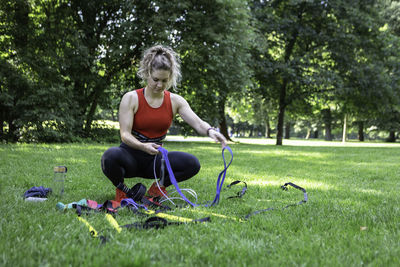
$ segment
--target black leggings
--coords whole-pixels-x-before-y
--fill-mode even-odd
[[[143,151],[134,149],[123,143],[118,147],[110,147],[103,155],[101,161],[101,165],[103,172],[111,181],[115,186],[124,182],[124,178],[142,177],[143,178],[154,179],[154,158],[156,157],[155,170],[157,177],[160,177],[161,154],[158,154],[157,156],[150,155]],[[172,152],[168,152],[168,158],[175,177],[178,182],[186,180],[192,177],[198,173],[200,169],[200,164],[197,158],[193,155],[183,152],[174,151]],[[164,186],[167,186],[171,185],[167,169],[165,167],[165,173]]]

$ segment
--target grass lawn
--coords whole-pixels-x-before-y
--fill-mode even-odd
[[[223,190],[220,205],[210,208],[180,208],[167,213],[196,219],[211,215],[211,222],[198,224],[174,225],[158,230],[123,230],[120,234],[108,223],[103,212],[83,216],[95,229],[108,238],[108,242],[101,244],[100,240],[90,237],[88,229],[77,217],[73,209],[62,213],[56,209],[57,198],[49,198],[47,202],[35,203],[25,202],[22,197],[24,192],[34,186],[51,187],[54,166],[67,165],[68,171],[64,197],[60,201],[68,203],[85,198],[102,203],[106,200],[114,198],[115,189],[100,170],[100,159],[103,152],[109,147],[117,144],[20,144],[0,145],[0,190],[2,198],[0,206],[1,219],[0,228],[0,266],[159,266],[267,266],[400,266],[400,145],[376,144],[367,145],[332,143],[326,145],[298,142],[294,145],[277,146],[266,144],[231,144],[234,158],[223,187],[235,180],[247,181],[248,191],[242,199],[225,199],[240,190],[239,186]],[[197,192],[200,203],[214,199],[217,176],[223,167],[220,145],[209,142],[169,142],[163,146],[169,150],[185,151],[197,155],[202,165],[201,172],[192,179],[182,183],[181,187],[191,188]],[[287,182],[292,182],[307,189],[309,203],[281,210],[288,204],[296,203],[303,199],[302,192],[290,187],[288,191],[281,190],[279,186]],[[141,221],[145,219],[126,210],[120,210],[115,218],[120,225]],[[242,220],[249,212],[270,207],[277,209],[251,217],[246,221]],[[142,179],[129,179],[125,181],[130,187],[139,181],[149,186],[153,181]]]

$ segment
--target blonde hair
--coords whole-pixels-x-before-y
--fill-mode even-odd
[[[153,70],[165,70],[170,71],[170,75],[169,80],[167,84],[167,89],[171,87],[176,88],[177,84],[180,80],[181,76],[180,67],[180,61],[179,57],[176,52],[169,47],[164,46],[160,45],[155,45],[145,51],[142,59],[139,66],[138,75],[145,83]]]

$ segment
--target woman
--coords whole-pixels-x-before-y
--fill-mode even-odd
[[[176,53],[168,47],[157,45],[145,51],[143,58],[140,63],[138,74],[146,84],[145,88],[128,92],[123,97],[120,103],[119,112],[120,133],[122,144],[118,147],[112,147],[103,154],[102,161],[102,171],[116,187],[116,202],[129,196],[130,190],[124,183],[124,178],[140,177],[154,179],[154,159],[156,160],[155,165],[156,174],[160,178],[161,166],[161,156],[158,149],[172,123],[173,117],[177,114],[200,134],[208,136],[223,146],[227,146],[225,137],[196,115],[183,97],[168,91],[171,86],[175,88],[180,77],[180,64]],[[197,174],[200,169],[200,164],[196,156],[183,152],[168,152],[168,158],[177,181],[181,182],[190,178]],[[149,199],[155,200],[167,193],[165,188],[171,184],[167,173],[160,188],[154,182],[146,194]]]

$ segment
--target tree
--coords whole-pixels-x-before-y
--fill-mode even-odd
[[[173,18],[171,4],[165,1],[135,1],[115,0],[89,1],[69,0],[57,1],[2,1],[1,7],[3,30],[6,37],[0,40],[2,51],[13,51],[2,53],[0,74],[6,78],[1,84],[2,95],[6,101],[1,107],[2,121],[8,121],[9,132],[14,135],[13,139],[17,141],[22,130],[27,128],[27,133],[37,132],[36,140],[49,141],[72,140],[74,136],[89,136],[92,124],[98,105],[108,106],[110,95],[115,95],[111,89],[124,87],[132,79],[135,86],[139,86],[139,81],[132,70],[131,65],[137,66],[144,48],[158,42],[168,41],[171,32],[165,22]],[[45,130],[53,136],[42,137]],[[14,76],[7,76],[13,69],[15,74]],[[19,78],[12,78],[18,73]],[[133,88],[124,88],[125,91]]]
[[[4,27],[1,28],[3,37],[0,41],[1,50],[0,61],[0,68],[2,100],[0,105],[2,129],[5,121],[7,121],[8,127],[7,139],[18,141],[23,135],[26,141],[36,141],[41,138],[43,141],[59,139],[60,135],[51,129],[58,129],[69,128],[68,125],[71,121],[66,106],[68,95],[64,93],[63,80],[57,75],[57,71],[50,59],[50,55],[54,53],[55,49],[49,49],[42,43],[43,29],[40,25],[36,10],[28,1],[19,0],[3,2],[0,6],[0,11],[3,15],[1,23]],[[4,133],[2,130],[2,138],[6,138]],[[60,118],[63,118],[61,123]]]
[[[248,53],[248,44],[251,32],[248,27],[249,16],[246,2],[238,0],[203,0],[201,1],[184,1],[184,7],[177,28],[179,39],[178,49],[182,57],[183,77],[182,86],[179,92],[184,95],[199,116],[211,122],[217,122],[221,131],[229,140],[225,114],[225,108],[229,95],[242,92],[249,82],[251,77],[247,62],[249,58]]]
[[[257,71],[256,76],[264,91],[264,96],[276,99],[279,112],[277,128],[277,145],[281,145],[282,141],[285,112],[288,106],[301,99],[306,102],[316,97],[324,98],[324,95],[334,92],[342,96],[338,101],[347,103],[342,106],[350,109],[350,101],[354,100],[352,107],[361,107],[361,99],[356,97],[367,93],[374,96],[374,89],[364,86],[372,81],[379,86],[377,92],[385,92],[387,87],[386,79],[380,75],[384,73],[383,62],[380,58],[383,44],[380,40],[378,16],[374,5],[375,1],[354,1],[350,3],[345,1],[289,1],[253,1],[252,10],[259,33],[253,57],[260,67]],[[364,104],[375,105],[370,97]],[[381,106],[384,98],[379,98]]]
[[[253,58],[258,64],[256,78],[261,85],[264,97],[275,99],[278,110],[277,137],[276,145],[282,145],[283,129],[286,108],[298,99],[306,99],[312,97],[317,93],[333,90],[337,79],[336,74],[330,69],[333,63],[325,49],[327,40],[329,36],[328,29],[335,28],[329,15],[329,11],[325,2],[293,1],[253,1],[252,10],[258,32],[258,40],[255,44]]]

